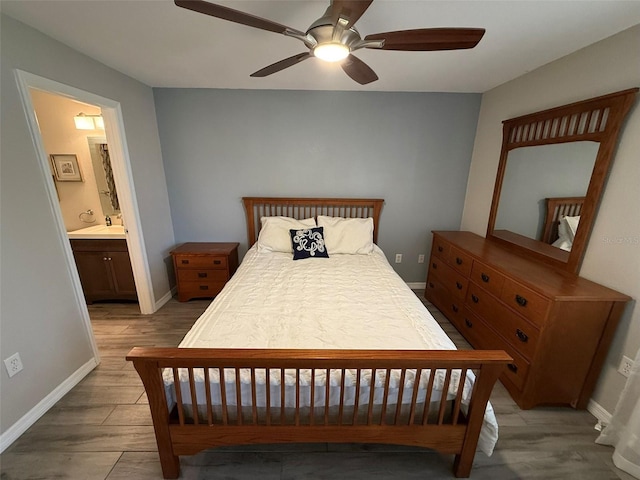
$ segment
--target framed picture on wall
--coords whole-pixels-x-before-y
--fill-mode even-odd
[[[50,157],[53,169],[55,181],[73,181],[82,182],[83,180],[76,154],[52,154]]]

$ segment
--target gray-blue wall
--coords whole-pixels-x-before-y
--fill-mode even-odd
[[[481,97],[475,94],[220,90],[206,89],[154,89],[156,109],[176,241],[240,241],[242,254],[246,249],[245,215],[240,200],[242,196],[371,197],[386,199],[382,214],[378,243],[391,260],[397,252],[404,255],[402,264],[394,265],[406,282],[425,281],[426,266],[417,264],[418,253],[429,254],[432,229],[459,229]]]

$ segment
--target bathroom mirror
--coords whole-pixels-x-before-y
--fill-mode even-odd
[[[120,214],[120,207],[110,159],[108,146],[104,137],[88,137],[87,139],[89,146],[100,202],[104,216],[114,216]]]
[[[503,121],[503,142],[486,237],[513,250],[570,272],[577,273],[587,244],[612,160],[619,132],[625,117],[634,101],[638,88],[627,90]]]

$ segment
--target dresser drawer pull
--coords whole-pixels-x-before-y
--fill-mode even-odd
[[[487,274],[483,273],[482,272],[481,277],[482,281],[486,283],[488,283],[490,279],[490,278]]]
[[[479,304],[479,297],[478,297],[474,294],[472,294],[471,297],[472,301],[477,304],[478,302]]]
[[[201,285],[199,286],[200,290],[208,290],[209,288],[209,286],[205,285]]]
[[[437,269],[437,265],[434,261],[434,263],[432,263],[432,267],[433,269]]]
[[[183,264],[189,264],[189,260],[184,259],[180,262]]]
[[[208,274],[204,272],[198,272],[198,277],[201,278],[207,278]]]
[[[215,260],[212,262],[216,265],[217,265],[221,264],[221,260]]]
[[[462,265],[463,261],[460,257],[456,257],[456,264],[458,265]]]
[[[465,323],[468,328],[472,328],[473,327],[473,323],[469,320],[466,317],[465,319]]]
[[[517,373],[518,369],[517,365],[513,364],[508,364],[507,366],[509,370],[510,370],[515,373]]]
[[[520,341],[525,342],[529,341],[528,340],[528,335],[519,329],[516,330],[516,335]]]
[[[438,248],[437,246],[438,252],[443,252],[443,250],[444,250],[442,246],[438,246]]]
[[[458,290],[462,290],[463,286],[460,282],[456,281],[456,286]]]
[[[457,313],[459,310],[458,306],[454,304],[452,304],[452,309],[454,313]]]
[[[428,282],[430,283],[428,284],[430,288],[434,288],[435,287],[433,283],[432,282]]]
[[[521,296],[516,294],[515,297],[516,302],[522,307],[524,307],[526,306],[528,302],[527,299]]]

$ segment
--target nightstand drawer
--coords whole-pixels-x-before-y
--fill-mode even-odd
[[[201,269],[197,269],[178,269],[178,278],[180,282],[201,282],[208,283],[213,281],[226,282],[228,278],[226,270]]]
[[[176,255],[175,259],[177,268],[223,269],[226,270],[227,266],[227,258],[224,256],[207,256],[185,255]]]
[[[183,282],[180,286],[180,295],[190,298],[203,297],[211,297],[217,295],[225,286],[226,282],[222,281],[223,282]]]

